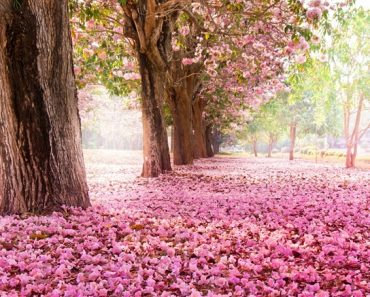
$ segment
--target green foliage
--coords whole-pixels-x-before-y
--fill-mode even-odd
[[[75,63],[78,67],[79,71],[76,75],[77,81],[77,87],[82,88],[88,84],[102,84],[114,95],[124,96],[133,91],[139,92],[140,84],[139,79],[127,79],[124,74],[137,73],[138,69],[127,68],[127,63],[133,65],[137,65],[135,58],[132,54],[132,50],[131,46],[125,39],[122,33],[124,29],[124,24],[120,22],[119,16],[115,15],[115,11],[111,4],[99,5],[93,2],[84,2],[73,0],[69,3],[71,13],[73,13],[72,24],[72,34],[74,41],[74,59]],[[126,4],[126,1],[118,1],[122,5]]]

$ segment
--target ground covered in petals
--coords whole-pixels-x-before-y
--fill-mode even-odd
[[[93,152],[87,152],[88,175],[93,206],[86,211],[74,209],[44,217],[6,217],[0,219],[0,296],[193,296],[366,296],[370,295],[370,171],[345,170],[338,166],[318,165],[311,162],[223,157],[198,161],[192,166],[177,167],[174,173],[147,180],[137,177],[140,172],[140,156],[119,152],[107,152],[98,156]]]

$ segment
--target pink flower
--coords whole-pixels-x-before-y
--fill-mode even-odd
[[[322,14],[322,10],[318,7],[311,7],[307,9],[306,15],[309,20],[316,20],[321,18]]]
[[[221,287],[225,287],[227,284],[228,283],[226,278],[221,277],[217,277],[219,278],[216,278],[214,282],[216,286]]]
[[[79,75],[81,72],[81,67],[77,66],[74,66],[74,71],[75,75]]]
[[[190,65],[194,63],[193,59],[191,58],[183,58],[182,60],[182,64],[185,65]]]
[[[105,51],[101,52],[98,54],[99,59],[104,60],[107,58],[107,55]]]
[[[315,35],[311,38],[312,43],[316,45],[320,44],[321,40],[319,36]]]
[[[194,289],[192,289],[191,295],[188,297],[202,297],[203,296],[198,290]]]
[[[301,54],[296,57],[296,61],[298,64],[302,64],[306,62],[306,56],[303,54]]]
[[[315,297],[329,297],[330,295],[328,292],[320,290],[320,291],[315,294]]]
[[[319,61],[323,63],[327,62],[328,60],[328,59],[327,55],[323,54],[320,54],[318,57]]]
[[[179,33],[184,36],[186,36],[190,33],[190,29],[189,26],[184,26],[179,29]]]
[[[168,248],[167,251],[168,256],[170,257],[174,257],[176,252],[175,253],[175,249],[171,248]]]
[[[131,73],[127,73],[123,74],[123,78],[126,80],[137,80],[141,79],[141,78],[140,74],[133,72],[129,72]]]
[[[86,48],[84,49],[83,50],[83,54],[87,57],[91,57],[94,53],[94,51],[90,49]]]

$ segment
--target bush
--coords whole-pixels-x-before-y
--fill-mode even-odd
[[[345,157],[346,155],[345,151],[342,149],[329,149],[325,150],[321,150],[317,151],[321,158],[328,157],[337,157],[337,158],[341,157]],[[316,149],[313,147],[305,147],[300,150],[300,153],[303,154],[307,155],[311,155],[311,156],[316,154]]]

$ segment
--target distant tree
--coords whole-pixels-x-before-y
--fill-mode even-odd
[[[355,163],[359,141],[370,127],[370,123],[362,123],[361,118],[366,102],[370,102],[370,42],[369,38],[370,18],[369,10],[357,9],[352,14],[342,18],[338,25],[333,31],[333,42],[328,48],[330,67],[332,78],[332,82],[330,85],[336,90],[338,100],[343,107],[344,119],[344,134],[346,141],[347,152],[346,153],[346,167],[349,168],[355,167]]]
[[[272,151],[274,146],[277,142],[280,136],[285,130],[284,122],[285,106],[282,101],[277,99],[278,100],[272,100],[260,108],[260,112],[259,117],[262,119],[260,120],[262,127],[262,129],[267,139],[268,147],[268,157],[270,158],[272,155]]]
[[[258,156],[258,150],[257,146],[259,139],[260,141],[262,136],[263,130],[263,126],[261,123],[261,118],[257,112],[252,119],[245,125],[243,129],[238,132],[238,138],[241,139],[247,143],[251,145],[253,155],[256,157]]]

